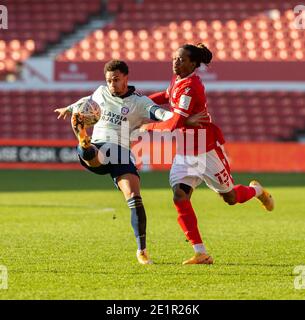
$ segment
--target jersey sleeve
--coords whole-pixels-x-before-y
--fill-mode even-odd
[[[196,94],[194,89],[189,87],[188,87],[180,89],[178,98],[175,103],[172,107],[174,112],[183,116],[186,118],[190,116],[193,112],[193,109],[196,102]]]
[[[160,105],[161,104],[167,104],[169,102],[169,98],[168,91],[164,91],[162,92],[158,92],[150,95],[149,98],[155,102],[155,103]]]
[[[91,96],[93,100],[94,100],[98,103],[100,104],[103,99],[103,95],[107,89],[107,87],[103,85],[99,86],[93,93],[92,96]]]
[[[142,118],[148,118],[152,120],[158,121],[159,120],[163,121],[171,118],[173,114],[173,113],[162,108],[154,103],[150,98],[146,96],[143,96],[139,98],[139,102],[138,106],[139,110],[138,111],[141,115]]]
[[[155,105],[151,107],[150,112],[150,119],[153,120],[158,120],[165,121],[173,117],[173,112],[171,112],[160,107],[160,106]]]
[[[172,131],[178,128],[180,128],[184,126],[186,118],[183,116],[179,114],[175,113],[173,113],[173,116],[169,119],[165,121],[161,122],[151,123],[146,126],[146,130],[148,131],[157,130],[167,130]]]

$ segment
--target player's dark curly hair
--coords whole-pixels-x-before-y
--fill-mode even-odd
[[[213,56],[211,51],[203,44],[202,43],[198,43],[197,45],[186,44],[181,47],[182,48],[189,51],[190,55],[189,54],[191,62],[196,62],[196,68],[200,66],[201,63],[205,63],[203,64],[208,65],[211,61]]]
[[[106,74],[106,72],[112,72],[118,70],[122,73],[126,75],[128,75],[129,71],[128,65],[123,61],[119,60],[111,60],[105,64],[104,69],[104,74]]]

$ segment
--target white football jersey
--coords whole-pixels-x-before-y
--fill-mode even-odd
[[[93,99],[101,107],[101,116],[99,121],[94,126],[91,142],[96,143],[108,142],[120,145],[126,148],[130,148],[130,140],[131,132],[137,128],[142,124],[144,119],[150,119],[151,115],[150,111],[155,104],[151,99],[146,96],[142,96],[135,92],[134,87],[129,87],[129,91],[125,96],[121,97],[113,96],[107,86],[102,85],[96,89],[92,96],[85,97],[68,107],[71,112],[76,110],[75,106],[87,99]],[[171,118],[172,113],[161,108],[156,109],[158,110],[154,110],[154,116],[158,119],[163,121]]]

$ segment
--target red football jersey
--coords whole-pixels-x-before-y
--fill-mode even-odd
[[[220,129],[215,125],[212,122],[203,124],[199,127],[186,126],[185,122],[189,116],[203,111],[209,117],[205,92],[205,89],[199,77],[194,73],[185,78],[178,80],[176,76],[174,76],[166,92],[158,95],[152,95],[149,97],[157,103],[168,101],[170,104],[171,110],[174,114],[172,118],[163,122],[153,123],[148,125],[148,130],[154,130],[158,129],[163,130],[170,130],[181,129],[185,135],[185,142],[192,135],[193,144],[189,145],[185,144],[184,149],[184,154],[196,154],[209,151],[215,148],[218,142],[219,144],[223,144],[224,140]],[[205,138],[206,144],[204,147],[203,134],[204,131],[199,129],[205,129],[206,139]]]
[[[199,113],[197,112],[204,111],[207,113],[207,109],[205,91],[200,79],[197,75],[193,73],[187,77],[180,80],[176,80],[177,77],[175,75],[173,78],[170,85],[167,90],[167,93],[172,111],[187,117],[192,114]]]

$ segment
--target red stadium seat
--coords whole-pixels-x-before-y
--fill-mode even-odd
[[[240,1],[229,3],[223,0],[219,0],[215,3],[208,3],[200,1],[194,1],[191,5],[179,0],[169,2],[145,0],[139,3],[131,0],[122,2],[115,0],[110,0],[107,7],[117,14],[113,22],[103,29],[106,31],[111,29],[119,34],[117,40],[125,41],[125,31],[140,32],[146,32],[147,37],[157,40],[166,40],[167,44],[163,50],[168,58],[176,48],[172,43],[194,42],[205,41],[213,51],[215,60],[229,61],[228,60],[276,61],[297,60],[302,61],[305,56],[305,46],[302,33],[296,30],[290,30],[289,24],[293,19],[294,14],[288,1],[266,3],[268,2],[253,3]],[[133,54],[129,51],[121,50],[120,55],[121,59],[132,57],[138,60],[146,60],[147,54]],[[94,54],[90,56],[89,60],[107,60],[111,55],[110,51],[105,54]],[[74,54],[60,54],[58,59],[75,60]],[[149,60],[158,60],[157,54],[151,51]],[[275,8],[278,10],[276,16],[268,15],[270,10]],[[106,32],[102,39],[105,43],[112,34]],[[136,36],[128,40],[136,42]],[[91,34],[86,40],[94,39]],[[97,48],[98,51],[104,51],[104,48]],[[88,60],[87,54],[83,60]],[[165,51],[169,47],[169,52]],[[159,57],[163,56],[159,53]]]
[[[0,37],[4,43],[9,44],[11,40],[19,40],[19,48],[14,50],[18,53],[11,53],[5,57],[0,56],[0,74],[4,74],[8,72],[14,72],[16,63],[23,61],[34,52],[39,53],[43,51],[48,43],[55,43],[59,41],[61,33],[66,32],[72,32],[77,24],[86,22],[91,14],[98,13],[102,8],[102,4],[100,0],[91,0],[88,2],[72,0],[66,0],[63,2],[59,0],[48,1],[43,3],[32,1],[30,5],[18,0],[11,0],[5,4],[9,12],[9,28],[5,30],[0,29]],[[29,40],[33,41],[34,45],[32,49],[25,52],[26,44]]]
[[[207,92],[209,110],[215,123],[219,125],[222,130],[227,141],[267,141],[288,140],[292,138],[296,130],[301,129],[305,130],[305,92],[240,92]],[[3,119],[5,124],[5,128],[3,138],[15,138],[74,139],[69,125],[65,126],[57,120],[53,110],[55,106],[71,104],[81,97],[90,94],[86,91],[11,91],[0,93],[0,100],[5,106]],[[47,117],[49,126],[42,125]],[[15,108],[10,113],[12,104]]]

